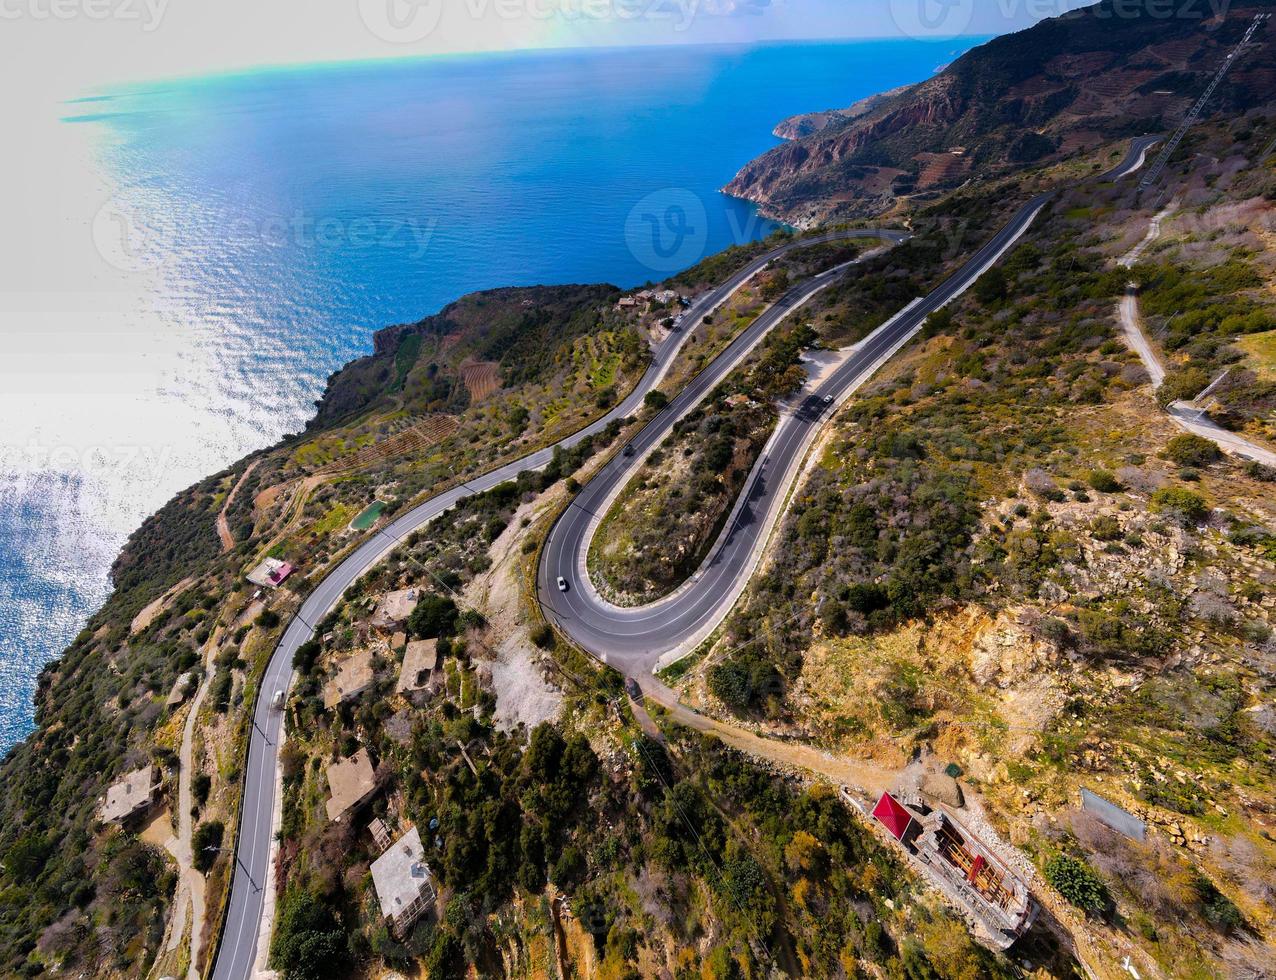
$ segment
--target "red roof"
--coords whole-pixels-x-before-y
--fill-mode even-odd
[[[897,801],[888,793],[883,793],[872,812],[874,817],[878,819],[898,841],[903,839],[913,818],[907,809]]]

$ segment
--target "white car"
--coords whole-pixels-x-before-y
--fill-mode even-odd
[[[826,405],[833,403],[833,395],[825,395],[822,402]]]
[[[285,698],[285,692],[281,690],[277,690],[274,694],[271,703],[273,710],[282,710]]]
[[[557,586],[560,592],[568,592],[568,584],[564,577],[560,576],[557,579]]]

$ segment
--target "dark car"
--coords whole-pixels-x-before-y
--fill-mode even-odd
[[[634,678],[626,678],[625,683],[625,688],[630,698],[637,702],[641,702],[643,698],[643,694],[640,687]]]

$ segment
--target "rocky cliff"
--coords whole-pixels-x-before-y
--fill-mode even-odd
[[[902,199],[929,196],[960,184],[975,170],[986,180],[1013,170],[1064,159],[1118,137],[1173,128],[1197,97],[1256,12],[1276,7],[1270,0],[1251,0],[1218,14],[1209,5],[1179,5],[1169,17],[1158,0],[1105,0],[1096,6],[1045,21],[1028,30],[996,39],[972,50],[929,80],[866,100],[847,110],[812,113],[782,121],[775,133],[791,141],[745,166],[724,191],[757,203],[766,214],[801,226],[880,213]],[[1276,84],[1276,52],[1268,26],[1217,92],[1211,106],[1233,111],[1263,103]]]

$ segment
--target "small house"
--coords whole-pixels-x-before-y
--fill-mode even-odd
[[[424,852],[418,829],[414,827],[392,844],[371,866],[371,872],[382,914],[389,921],[392,934],[402,937],[436,898],[431,871],[424,860]]]

